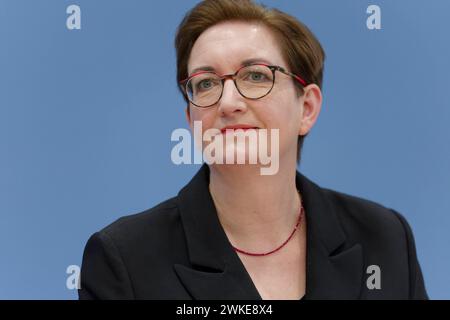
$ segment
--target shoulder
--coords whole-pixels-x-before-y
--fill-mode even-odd
[[[322,189],[332,204],[337,217],[345,233],[349,243],[359,243],[364,249],[364,260],[367,265],[378,265],[383,271],[384,283],[401,283],[401,279],[404,279],[404,283],[408,283],[408,298],[413,299],[428,299],[420,265],[417,256],[414,236],[410,226],[404,216],[395,210],[366,199],[327,189]]]
[[[167,283],[177,284],[171,271],[174,261],[187,261],[185,243],[181,223],[175,198],[171,198],[149,209],[139,213],[122,217],[94,234],[88,240],[84,251],[81,272],[81,289],[78,296],[82,299],[133,299],[137,297],[148,297],[157,298],[166,294],[170,296],[170,288],[167,288]]]
[[[162,202],[147,210],[134,214],[123,216],[99,231],[96,234],[102,237],[107,238],[118,247],[118,250],[123,249],[128,251],[133,248],[142,248],[144,243],[148,246],[157,246],[167,240],[174,239],[179,235],[181,240],[182,228],[181,221],[175,196]]]
[[[167,223],[171,220],[176,219],[178,215],[176,197],[174,197],[161,202],[153,207],[137,213],[123,216],[118,219],[112,223],[102,229],[101,232],[107,232],[105,233],[115,234],[119,232],[124,229],[137,229],[141,228],[150,224],[154,224],[159,222],[163,222]]]
[[[391,247],[397,245],[403,247],[408,245],[408,238],[412,236],[410,227],[403,215],[391,208],[382,205],[376,202],[366,199],[329,189],[323,188],[323,191],[332,204],[337,217],[345,232],[350,238],[361,239],[376,242],[380,245],[385,245]]]
[[[347,234],[357,233],[361,236],[379,238],[382,236],[387,240],[392,239],[405,238],[410,230],[409,226],[405,218],[398,212],[391,208],[382,205],[376,202],[370,200],[329,189],[322,189],[333,204],[337,217],[341,223]]]

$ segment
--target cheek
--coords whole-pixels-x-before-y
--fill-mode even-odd
[[[194,124],[194,121],[201,121],[202,125],[202,131],[204,131],[208,129],[213,127],[215,119],[215,113],[213,109],[204,109],[192,108],[191,106],[191,112],[190,110],[191,118],[191,126],[195,125]]]
[[[281,129],[281,131],[293,126],[292,124],[298,116],[298,106],[294,104],[294,100],[278,95],[266,103],[265,108],[261,108],[261,117],[263,117],[268,127]]]
[[[299,105],[298,101],[291,98],[277,96],[277,100],[273,99],[268,103],[267,108],[262,116],[264,118],[266,126],[269,128],[279,129],[280,142],[284,144],[282,141],[296,141],[300,124],[299,122],[301,109],[301,105]]]

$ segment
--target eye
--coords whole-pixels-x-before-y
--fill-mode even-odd
[[[241,79],[244,81],[251,83],[262,83],[271,82],[272,80],[271,74],[269,69],[267,73],[265,70],[247,70],[242,74]]]
[[[249,80],[253,81],[258,82],[266,80],[266,76],[262,73],[258,72],[250,72],[248,76],[250,78]]]
[[[212,83],[210,79],[205,79],[207,80],[203,80],[198,83],[198,88],[201,89],[207,89],[211,87],[212,85]]]
[[[196,85],[196,89],[199,91],[207,91],[215,87],[216,86],[218,81],[216,79],[208,78],[207,79],[203,79],[199,81]]]

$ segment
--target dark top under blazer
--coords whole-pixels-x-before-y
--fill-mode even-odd
[[[209,191],[209,168],[205,163],[192,179],[177,195],[144,212],[121,218],[90,237],[84,252],[81,273],[81,288],[78,293],[81,299],[262,299],[239,257],[232,247],[218,219],[215,207]],[[297,171],[296,184],[303,198],[308,228],[307,243],[306,299],[428,299],[416,253],[413,235],[405,219],[398,213],[373,202],[319,187]],[[381,271],[381,289],[367,289],[367,267],[371,265],[378,265]]]

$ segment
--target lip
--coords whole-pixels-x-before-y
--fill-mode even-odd
[[[252,125],[242,124],[237,124],[239,125],[235,125],[227,126],[221,129],[221,132],[222,134],[226,132],[227,128],[229,130],[233,130],[240,129],[245,130],[243,131],[250,129],[260,129],[257,127]]]

